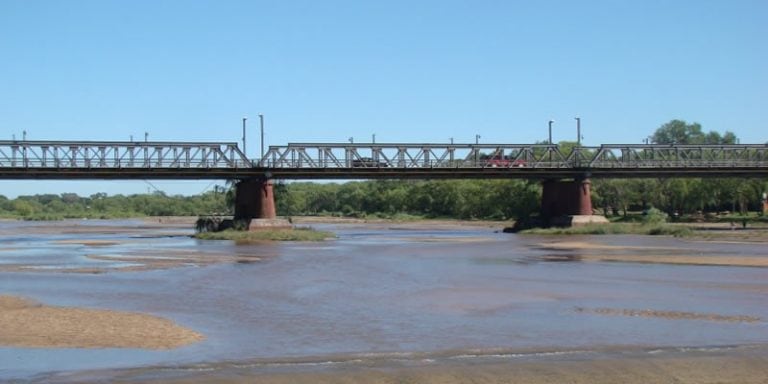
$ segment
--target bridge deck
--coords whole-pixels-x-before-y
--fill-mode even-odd
[[[464,178],[515,178],[536,179],[584,177],[768,177],[768,144],[716,145],[654,145],[608,144],[597,147],[579,147],[566,151],[555,145],[527,144],[447,144],[369,143],[355,144],[323,143],[294,143],[283,146],[272,146],[261,160],[249,160],[235,143],[159,142],[0,141],[0,179],[238,179],[254,177],[271,177],[283,179]]]

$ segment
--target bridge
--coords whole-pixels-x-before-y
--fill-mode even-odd
[[[615,144],[595,146],[578,146],[567,150],[553,144],[323,143],[292,143],[282,146],[271,146],[261,159],[249,159],[236,143],[226,142],[0,141],[0,179],[238,179],[235,217],[245,219],[275,216],[271,179],[372,179],[503,178],[536,179],[543,181],[542,214],[547,217],[565,214],[591,215],[592,211],[589,195],[589,179],[596,177],[628,178],[643,177],[768,177],[768,144],[708,145]]]

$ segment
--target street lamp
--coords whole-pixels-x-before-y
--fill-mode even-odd
[[[354,143],[354,141],[353,137],[349,137],[348,139],[350,143]]]
[[[454,142],[454,138],[452,137],[450,137],[450,142],[453,146]]]
[[[549,131],[548,138],[548,142],[551,146],[552,144],[552,126],[554,122],[554,120],[549,120],[548,125],[548,133]]]
[[[145,142],[149,141],[148,140],[148,134],[149,136],[148,132],[145,132]]]
[[[577,126],[577,146],[581,146],[581,142],[580,123],[580,117],[575,117],[576,122]]]
[[[372,135],[372,143],[374,143],[375,145],[376,141],[376,135],[374,132]]]
[[[247,117],[243,117],[242,120],[242,137],[243,149],[243,153],[246,154],[246,125]]]
[[[481,135],[477,134],[475,135],[476,143],[477,144],[479,144],[479,140],[481,137]]]
[[[260,138],[261,136],[260,144],[261,148],[260,157],[260,162],[264,157],[264,118],[263,114],[259,114],[260,124]]]

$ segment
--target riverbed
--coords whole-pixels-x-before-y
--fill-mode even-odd
[[[314,375],[343,372],[367,372],[372,369],[455,367],[465,364],[538,364],[549,361],[596,361],[623,356],[674,357],[711,354],[765,359],[768,340],[768,254],[763,242],[725,242],[645,236],[541,236],[505,234],[492,227],[444,223],[379,223],[311,224],[315,228],[336,233],[337,239],[314,243],[271,242],[243,245],[225,241],[202,241],[189,238],[194,229],[186,223],[149,223],[144,220],[116,220],[112,221],[0,222],[0,295],[21,297],[51,306],[141,313],[168,320],[204,336],[200,341],[171,349],[82,347],[74,348],[0,346],[0,381],[12,379],[63,382],[101,381],[117,377],[129,382],[193,378],[202,374],[271,375],[279,374]]]

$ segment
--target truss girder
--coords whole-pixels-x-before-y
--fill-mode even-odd
[[[168,168],[249,168],[253,165],[238,147],[236,143],[185,143],[163,142],[52,142],[30,141],[0,141],[0,168],[17,167],[46,169],[51,168],[120,169],[141,168],[145,169]]]
[[[742,175],[755,176],[768,175],[768,145],[760,144],[718,145],[659,145],[609,144],[571,148],[542,144],[494,144],[322,143],[293,143],[283,146],[271,146],[261,160],[251,162],[235,143],[19,141],[0,141],[0,178],[110,177],[114,178],[159,177],[177,178],[252,177],[271,174],[275,177],[312,179],[317,178],[480,177],[509,177],[532,178],[568,175],[592,175],[596,177],[628,177],[729,176]]]
[[[315,144],[303,143],[284,146],[273,146],[263,160],[263,166],[270,168],[305,168],[309,162],[304,156],[298,162],[296,156],[289,155],[300,149],[312,148],[323,155],[312,161],[312,167],[325,168],[343,167],[414,168],[554,168],[560,169],[579,168],[701,168],[724,167],[764,167],[768,165],[768,145],[644,145],[614,144],[595,147],[578,147],[565,150],[556,145],[525,145],[505,144],[483,145],[391,144]]]

